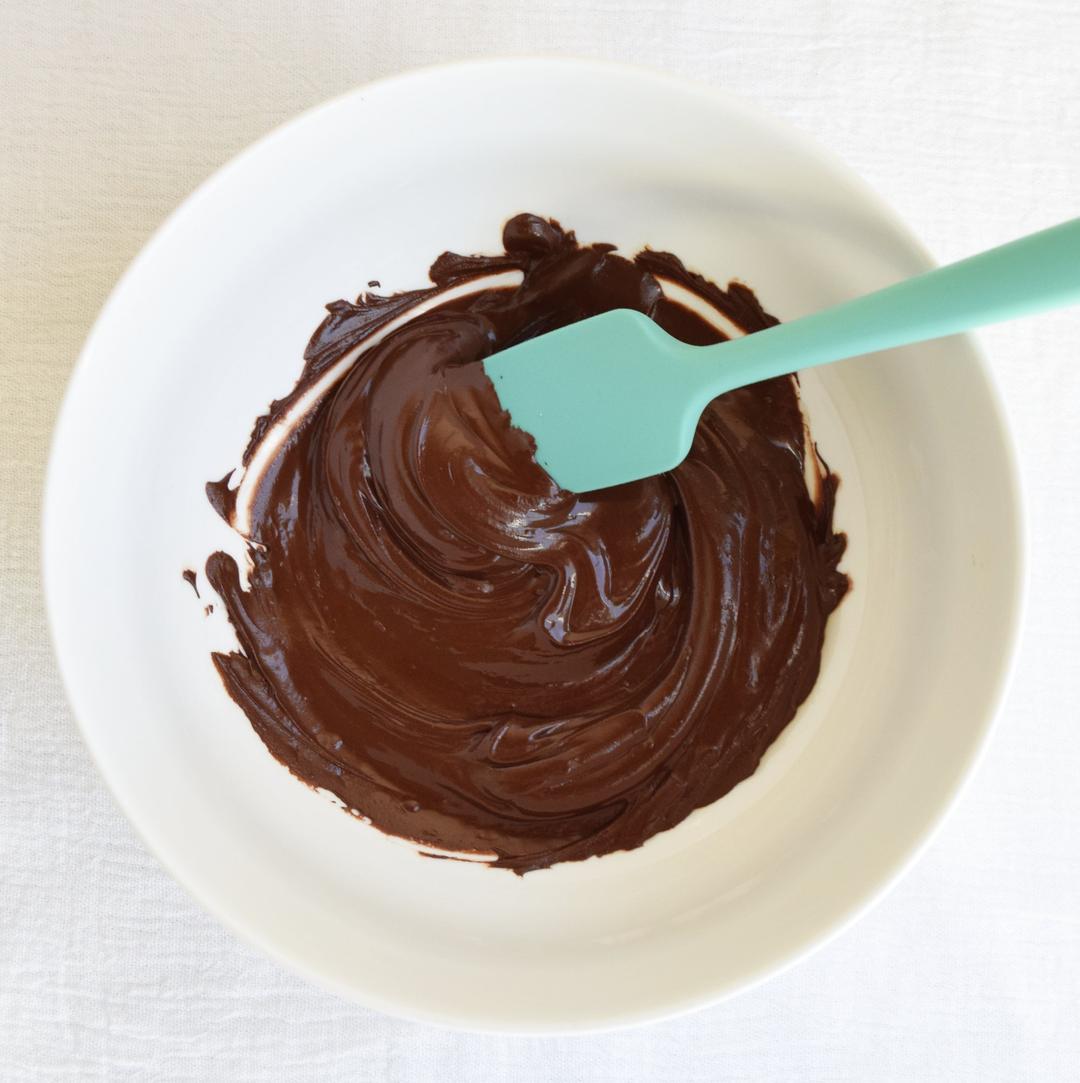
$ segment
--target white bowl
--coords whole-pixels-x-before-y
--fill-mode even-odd
[[[1021,527],[1016,472],[999,401],[974,344],[961,337],[814,371],[803,382],[815,438],[842,481],[836,521],[851,536],[846,565],[855,587],[831,621],[820,683],[750,781],[637,850],[518,877],[474,864],[431,860],[346,815],[274,762],[217,679],[208,652],[234,642],[220,609],[207,619],[179,573],[233,540],[207,504],[202,484],[235,465],[254,417],[295,381],[303,348],[327,301],[356,295],[374,277],[387,289],[418,286],[439,251],[498,251],[502,220],[522,209],[556,217],[586,240],[670,249],[715,281],[737,276],[753,285],[768,310],[789,319],[930,267],[926,252],[851,173],[799,135],[714,91],[623,67],[556,60],[510,60],[427,70],[361,88],[275,131],[216,174],[161,228],[115,289],[80,358],[57,428],[46,497],[44,553],[48,607],[64,678],[87,742],[123,808],[173,874],[215,914],[266,950],[329,987],[388,1012],[471,1028],[562,1032],[646,1021],[707,1004],[772,974],[829,937],[877,897],[923,845],[972,767],[1002,693],[1016,634],[1021,596]]]

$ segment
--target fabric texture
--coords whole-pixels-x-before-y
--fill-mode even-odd
[[[1062,0],[759,0],[451,0],[186,0],[185,4],[97,1],[5,0],[0,18],[0,1079],[425,1081],[658,1080],[943,1081],[1077,1078],[1080,988],[1080,578],[1075,567],[1080,545],[1080,312],[1073,309],[981,334],[1004,390],[1023,459],[1031,538],[1030,602],[1018,669],[992,746],[955,812],[915,869],[867,918],[807,962],[731,1002],[680,1020],[610,1035],[545,1040],[466,1035],[388,1019],[322,992],[247,947],[204,912],[162,870],[113,803],[76,732],[52,658],[38,578],[39,508],[49,433],[82,339],[116,278],[159,222],[196,184],[258,135],[300,110],[362,82],[416,65],[493,53],[557,52],[635,61],[705,80],[752,99],[837,151],[896,207],[939,259],[952,259],[1080,213],[1080,7]]]

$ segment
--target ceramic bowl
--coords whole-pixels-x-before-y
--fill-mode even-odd
[[[81,354],[57,427],[46,496],[44,559],[49,616],[65,681],[86,741],[122,807],[172,874],[224,922],[289,965],[345,995],[388,1012],[469,1028],[536,1032],[585,1030],[654,1019],[708,1004],[767,977],[823,942],[882,894],[924,844],[973,766],[1003,691],[1018,624],[1022,583],[1021,518],[1011,442],[989,371],[971,339],[959,337],[815,370],[803,379],[804,402],[820,449],[842,480],[835,520],[851,539],[845,564],[854,588],[830,622],[819,684],[750,780],[637,850],[519,876],[470,863],[432,860],[345,814],[276,763],[221,686],[208,654],[234,644],[220,606],[208,619],[179,572],[234,541],[207,504],[202,485],[233,467],[256,415],[296,380],[305,344],[329,300],[357,295],[374,278],[387,290],[419,286],[438,252],[498,251],[502,221],[522,210],[555,217],[585,240],[670,249],[713,280],[744,279],[780,319],[790,319],[929,268],[932,262],[913,236],[848,169],[794,131],[715,91],[652,73],[593,63],[546,59],[486,62],[426,70],[363,87],[278,129],[216,173],[162,227],[118,284]]]

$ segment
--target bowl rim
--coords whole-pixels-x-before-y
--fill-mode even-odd
[[[50,573],[49,543],[59,511],[54,480],[59,473],[61,434],[74,408],[78,387],[86,377],[96,339],[118,298],[143,264],[188,212],[265,145],[284,138],[313,115],[336,108],[348,100],[396,85],[469,70],[497,72],[501,67],[591,70],[598,76],[617,74],[704,97],[766,130],[841,173],[881,219],[903,238],[928,271],[938,265],[931,252],[873,187],[835,152],[790,122],[721,87],[646,65],[570,55],[500,54],[495,56],[418,66],[366,82],[308,108],[278,124],[224,162],[182,199],[148,237],[116,282],[92,325],[71,371],[53,427],[43,489],[40,554],[44,598],[52,652],[79,733],[111,795],[150,853],[207,912],[245,941],[317,986],[351,1001],[394,1016],[453,1030],[490,1034],[562,1036],[601,1033],[674,1018],[721,1003],[786,972],[844,933],[887,895],[923,855],[958,802],[982,760],[1013,679],[1028,602],[1029,574],[1029,524],[1018,451],[999,380],[977,338],[970,333],[963,336],[985,381],[991,410],[986,419],[994,424],[1006,470],[999,483],[1007,491],[1015,514],[1008,523],[1013,559],[1011,582],[1005,585],[1010,621],[1003,633],[1001,662],[987,687],[987,706],[951,790],[888,874],[785,959],[767,965],[736,987],[670,1001],[666,1008],[615,1012],[605,1021],[572,1026],[544,1023],[511,1026],[501,1020],[418,1009],[369,989],[362,990],[327,975],[299,955],[248,926],[204,892],[173,856],[155,845],[110,772],[106,758],[84,716],[61,655],[56,614],[57,575]]]

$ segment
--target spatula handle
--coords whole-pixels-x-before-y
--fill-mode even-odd
[[[820,364],[947,335],[1080,301],[1080,222],[1077,218],[955,263],[928,272],[867,295],[722,346],[726,371],[715,386],[723,390]],[[721,392],[713,390],[704,401]]]

